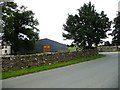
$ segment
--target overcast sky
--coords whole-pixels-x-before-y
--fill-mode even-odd
[[[95,5],[95,8],[98,13],[99,13],[103,10],[107,16],[111,19],[109,20],[113,20],[114,16],[115,18],[118,10],[118,3],[120,0],[13,0],[19,5],[23,5],[27,7],[28,7],[28,9],[33,11],[35,14],[35,18],[37,18],[39,22],[39,26],[38,27],[40,30],[40,35],[39,33],[40,39],[47,38],[60,42],[65,44],[69,44],[72,42],[68,40],[63,40],[64,38],[62,36],[62,32],[64,32],[63,27],[63,23],[64,25],[68,16],[68,13],[73,15],[79,12],[76,10],[79,9],[85,3],[89,3],[87,2],[91,1],[91,3]],[[107,39],[105,39],[111,41],[111,37]]]

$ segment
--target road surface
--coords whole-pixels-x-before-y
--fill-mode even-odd
[[[118,53],[114,52],[110,53],[103,53],[107,55],[107,56],[103,58],[98,59],[90,61],[77,64],[64,67],[56,69],[50,70],[45,71],[37,73],[26,75],[15,78],[5,79],[2,84],[3,86],[3,88],[118,88]]]

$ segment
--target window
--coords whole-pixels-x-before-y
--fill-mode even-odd
[[[43,48],[43,52],[50,52],[51,50],[49,49],[51,49],[50,45],[44,45]]]
[[[7,53],[7,50],[5,50],[5,53]]]
[[[46,46],[43,47],[46,48]]]
[[[44,48],[50,48],[50,46],[48,45],[44,45]]]
[[[47,46],[47,48],[50,48],[50,46]]]

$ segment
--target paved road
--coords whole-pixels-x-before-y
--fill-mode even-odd
[[[68,66],[56,69],[45,71],[33,74],[22,76],[15,78],[14,78],[3,80],[3,88],[117,88],[118,86],[118,53],[114,53],[116,52],[112,53],[103,53],[107,55],[107,57],[102,58],[91,61],[85,62],[78,64]]]

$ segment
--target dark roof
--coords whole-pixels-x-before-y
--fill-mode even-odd
[[[47,41],[45,42],[49,41],[48,42],[50,41],[54,43],[57,43],[62,45],[66,45],[67,44],[63,44],[53,40],[46,38],[38,40],[41,41]]]
[[[51,52],[54,52],[60,50],[67,50],[67,45],[57,42],[53,40],[51,40],[47,38],[43,39],[41,39],[36,42],[35,48],[37,52],[43,52],[43,45],[50,45],[51,47]]]

